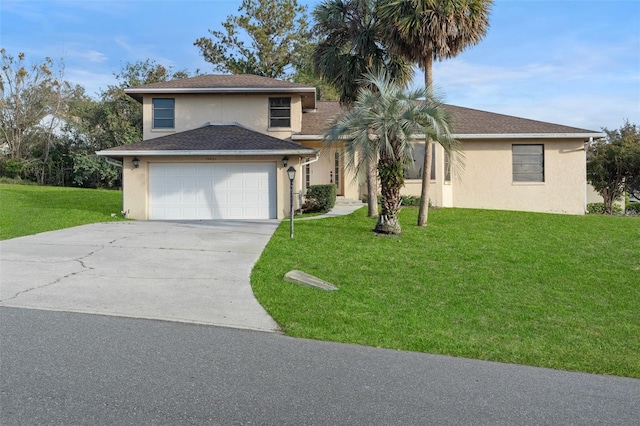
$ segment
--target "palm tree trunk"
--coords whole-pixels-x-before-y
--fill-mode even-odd
[[[367,195],[368,213],[368,217],[374,217],[378,216],[378,197],[376,165],[376,162],[370,159],[367,163]]]
[[[432,144],[430,138],[425,138],[425,155],[423,165],[421,196],[417,225],[423,227],[427,225],[428,218],[430,185],[432,162]],[[432,66],[433,62],[432,57],[432,52],[429,52],[429,54],[425,56],[425,60],[423,65],[425,77],[425,86],[429,95],[432,95],[433,91],[432,84]]]
[[[399,235],[401,232],[401,227],[398,218],[401,203],[400,194],[400,190],[404,183],[404,168],[402,163],[390,157],[381,158],[378,165],[381,185],[381,193],[382,197],[381,208],[381,213],[378,217],[378,221],[373,232],[384,234]]]

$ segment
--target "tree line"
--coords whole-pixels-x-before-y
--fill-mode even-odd
[[[96,98],[87,95],[84,88],[64,80],[64,66],[47,57],[42,63],[29,65],[23,52],[13,56],[1,48],[0,68],[0,88],[2,95],[0,102],[0,176],[57,186],[76,186],[88,188],[121,188],[121,170],[95,155],[96,151],[135,142],[142,140],[142,109],[140,104],[125,94],[124,88],[191,76],[186,70],[175,71],[149,60],[128,63],[118,72],[114,74],[117,83],[102,90]]]

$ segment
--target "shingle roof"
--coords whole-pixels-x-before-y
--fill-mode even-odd
[[[190,78],[180,79],[137,86],[125,89],[125,93],[135,89],[171,89],[182,88],[186,89],[191,88],[197,89],[216,88],[244,88],[267,89],[307,89],[316,90],[312,87],[297,83],[260,76],[245,74],[238,75],[202,75]]]
[[[453,129],[456,134],[555,134],[598,133],[593,131],[579,128],[534,120],[474,109],[445,104],[445,107],[451,115],[453,122]]]
[[[183,154],[186,150],[203,155],[214,152],[218,155],[247,155],[276,155],[288,153],[298,153],[302,155],[315,154],[315,150],[303,147],[296,143],[280,139],[248,129],[238,124],[214,124],[195,129],[134,143],[111,148],[100,151],[99,155],[116,157],[126,155],[145,155],[142,153],[153,151],[155,155],[172,155]]]
[[[292,82],[254,75],[244,74],[236,75],[206,75],[136,86],[125,89],[125,93],[142,103],[143,94],[214,93],[263,93],[274,94],[293,93],[301,95],[303,108],[308,109],[315,108],[316,88]]]
[[[454,134],[461,135],[521,134],[581,134],[588,133],[599,134],[599,132],[567,126],[506,115],[446,104],[444,106],[452,117]],[[316,106],[316,111],[303,114],[301,135],[322,135],[325,129],[334,118],[346,112],[336,101],[317,101]]]

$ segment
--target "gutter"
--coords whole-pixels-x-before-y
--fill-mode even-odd
[[[287,88],[281,87],[262,88],[254,87],[235,87],[223,88],[217,87],[215,88],[129,88],[124,90],[125,93],[130,94],[156,94],[179,93],[241,93],[312,93],[316,94],[316,89],[313,87],[291,87]]]
[[[602,138],[607,137],[605,133],[590,132],[588,133],[507,133],[485,134],[451,134],[452,138],[457,139],[544,139],[591,138]],[[296,134],[291,137],[292,140],[324,140],[323,135],[304,135]],[[427,135],[421,134],[417,134],[412,136],[413,139],[424,140]]]
[[[128,88],[123,91],[141,103],[142,101],[141,97],[136,95],[171,94],[234,94],[240,93],[249,94],[261,93],[264,94],[273,94],[286,93],[301,94],[302,99],[302,103],[306,105],[305,109],[316,109],[316,87],[273,87],[269,88],[257,87],[236,87],[222,88],[218,87],[210,88],[199,88]]]
[[[109,157],[140,156],[261,156],[274,155],[278,156],[283,155],[317,155],[317,150],[309,148],[307,149],[293,149],[271,150],[104,150],[95,152],[98,156]]]

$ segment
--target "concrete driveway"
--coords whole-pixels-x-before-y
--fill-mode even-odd
[[[278,326],[259,304],[252,293],[249,278],[251,270],[278,225],[279,221],[230,221],[162,222],[129,221],[93,224],[7,240],[0,242],[0,306],[87,313],[216,325],[266,331],[278,331]]]

